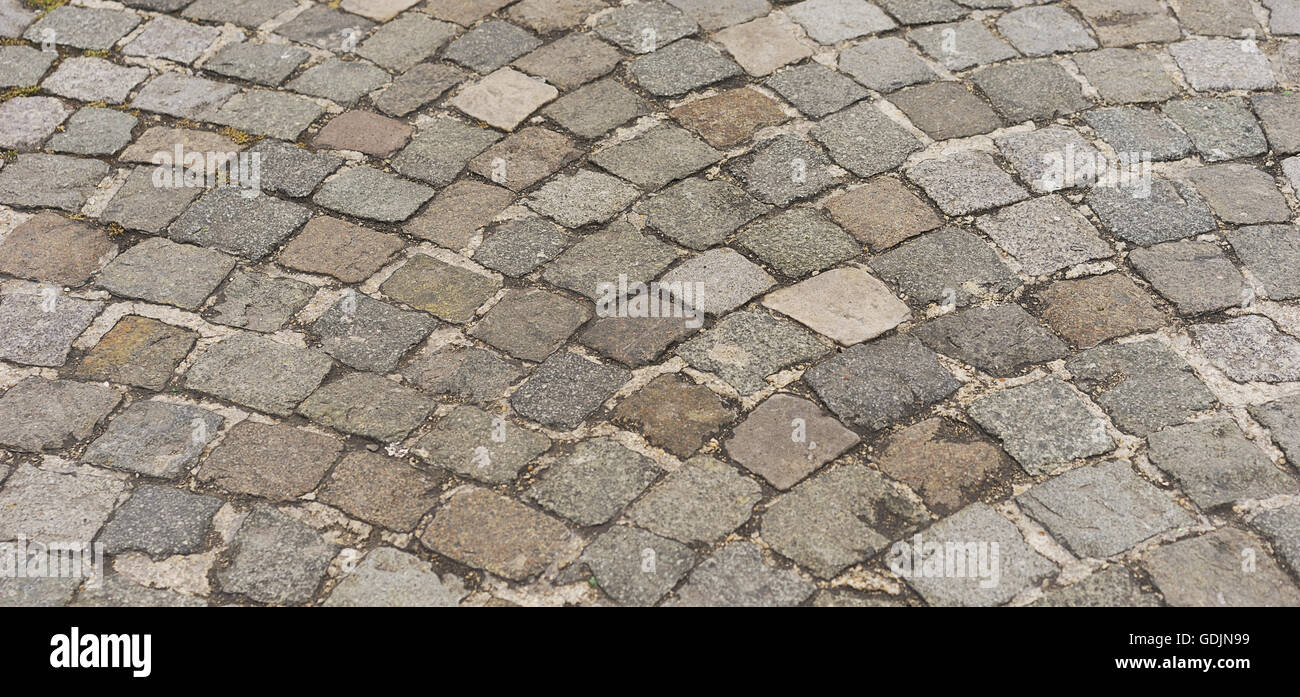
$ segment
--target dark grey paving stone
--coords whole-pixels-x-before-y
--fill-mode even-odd
[[[1275,467],[1262,450],[1246,438],[1234,422],[1227,418],[1218,418],[1169,428],[1150,434],[1147,439],[1149,457],[1152,463],[1172,476],[1180,488],[1201,508],[1209,509],[1244,499],[1262,499],[1281,494],[1294,494],[1298,487],[1297,482]]]
[[[208,116],[211,121],[253,134],[289,141],[293,141],[317,119],[324,113],[324,108],[313,101],[297,95],[261,89],[254,89],[231,98]]]
[[[407,351],[426,337],[436,327],[437,321],[423,312],[405,311],[349,289],[342,298],[327,310],[312,326],[312,332],[322,340],[319,348],[341,362],[359,370],[387,373],[396,369],[398,361]]]
[[[346,107],[350,107],[363,97],[390,82],[390,76],[382,69],[363,61],[348,61],[332,58],[323,63],[313,66],[286,84],[287,88],[307,95],[329,99]]]
[[[544,508],[583,527],[598,525],[609,521],[658,478],[661,471],[653,461],[606,438],[596,438],[578,443],[571,452],[550,465],[528,492],[528,496]]]
[[[431,430],[412,448],[416,455],[431,464],[470,478],[492,484],[499,484],[514,481],[523,469],[551,447],[551,440],[544,435],[521,427],[500,415],[494,415],[473,407],[460,406],[436,422]]]
[[[542,41],[528,31],[508,22],[499,20],[489,20],[478,25],[450,43],[443,55],[444,59],[452,61],[483,74],[491,72],[530,52],[542,45]]]
[[[840,420],[852,426],[877,430],[917,414],[954,393],[961,384],[937,361],[936,354],[914,337],[901,335],[852,346],[808,370],[803,377],[817,395]]]
[[[1066,345],[1014,302],[985,307],[976,307],[930,320],[914,329],[913,333],[931,349],[962,361],[995,376],[1006,377],[1020,372],[1029,365],[1042,364],[1063,357],[1069,352]]]
[[[860,103],[822,120],[809,131],[809,135],[825,146],[836,163],[864,178],[895,168],[911,154],[923,148],[921,142],[903,127],[890,119],[869,103]]]
[[[1147,539],[1173,528],[1194,525],[1195,518],[1175,504],[1171,497],[1137,475],[1127,461],[1114,460],[1100,464],[1076,469],[1033,487],[1016,498],[1017,504],[1080,557],[1102,558],[1116,555]]]
[[[122,399],[117,391],[105,386],[66,380],[49,380],[32,376],[24,379],[6,391],[0,398],[0,445],[20,451],[33,452],[61,449],[91,436],[95,428]],[[14,491],[21,469],[7,480],[6,491]]]
[[[890,540],[909,534],[930,518],[924,507],[907,499],[876,471],[856,464],[834,467],[814,476],[771,504],[763,515],[761,533],[763,540],[776,552],[808,569],[819,578],[832,578],[848,567],[871,558],[884,551]]]
[[[1156,178],[1151,181],[1149,190],[1111,186],[1095,186],[1088,194],[1085,201],[1105,227],[1122,239],[1143,246],[1189,237],[1218,229],[1213,216],[1203,199],[1187,184]]]
[[[1142,437],[1162,427],[1183,423],[1196,412],[1209,409],[1216,403],[1215,397],[1196,376],[1191,367],[1181,358],[1156,340],[1149,339],[1137,342],[1100,346],[1081,353],[1067,362],[1066,367],[1080,389],[1091,395],[1120,429]]]
[[[436,395],[445,395],[474,404],[484,405],[497,401],[509,387],[524,377],[525,371],[490,351],[474,347],[458,347],[447,349],[413,360],[400,371],[408,381],[423,391]]]
[[[979,398],[969,406],[970,416],[983,428],[1001,440],[1005,449],[1032,475],[1047,473],[1061,464],[1109,452],[1115,448],[1115,443],[1107,433],[1104,420],[1094,415],[1087,409],[1087,400],[1058,377],[1051,376],[1029,384],[998,391]]]
[[[249,42],[240,42],[223,47],[202,65],[203,69],[225,76],[249,81],[272,87],[280,85],[291,73],[309,59],[310,53],[306,50],[292,45]]]
[[[396,222],[406,220],[434,195],[433,189],[379,170],[368,167],[353,167],[327,180],[313,198],[314,202],[326,208],[349,215],[384,222]]]
[[[230,565],[215,572],[216,581],[223,591],[244,595],[258,602],[301,605],[313,597],[337,549],[311,527],[268,505],[260,504],[244,519],[231,542]]]
[[[649,53],[657,51],[681,38],[695,33],[699,26],[680,10],[662,2],[651,1],[634,3],[622,6],[600,17],[592,27],[603,38],[632,53]]]
[[[275,29],[276,33],[295,42],[304,43],[329,51],[345,51],[347,46],[356,46],[357,41],[364,37],[375,24],[368,19],[330,7],[318,4],[314,4],[288,21]]]
[[[1290,335],[1279,332],[1270,319],[1257,315],[1245,315],[1215,324],[1198,324],[1188,328],[1201,351],[1230,379],[1240,382],[1260,381],[1265,382],[1284,382],[1300,380],[1300,342]]]
[[[215,413],[197,407],[152,401],[134,403],[110,422],[108,430],[90,445],[83,456],[84,460],[94,464],[163,479],[176,479],[184,476],[198,461],[205,447],[216,435],[224,419]]]
[[[137,91],[129,106],[134,108],[184,119],[205,120],[211,117],[220,106],[239,93],[239,88],[234,85],[182,74],[178,70],[157,75]]]
[[[500,134],[490,130],[477,128],[454,119],[442,117],[434,119],[422,126],[412,140],[393,161],[393,169],[403,175],[436,185],[446,185],[455,180],[472,158],[502,138]]]
[[[65,130],[54,135],[46,144],[46,148],[53,152],[81,155],[111,155],[120,151],[131,141],[131,133],[138,121],[134,116],[117,110],[94,107],[83,107],[73,114],[65,124]]]
[[[638,95],[611,78],[592,83],[564,96],[543,110],[543,114],[574,134],[586,138],[597,138],[614,128],[650,111],[648,103]]]
[[[326,355],[315,350],[295,348],[252,333],[240,333],[210,346],[190,367],[185,380],[186,387],[254,409],[286,417],[292,414],[295,407],[318,387],[332,367],[332,363]]]
[[[518,277],[529,273],[559,255],[571,242],[570,237],[554,224],[539,217],[530,217],[504,222],[491,228],[490,232],[474,253],[474,261],[509,276]]]
[[[274,277],[258,273],[237,271],[232,274],[205,315],[206,320],[216,323],[261,332],[274,332],[280,330],[313,296],[316,290],[313,286],[294,279]]]
[[[576,336],[577,341],[605,356],[630,367],[638,367],[656,361],[670,345],[695,333],[699,327],[692,327],[697,322],[685,317],[615,317],[598,317]]]
[[[108,166],[98,160],[57,155],[33,154],[22,154],[13,162],[5,165],[0,171],[0,203],[28,207],[47,207],[61,209],[71,213],[77,213],[109,171]]]
[[[1162,107],[1163,113],[1175,122],[1191,139],[1198,153],[1208,161],[1220,161],[1260,155],[1268,151],[1268,144],[1252,112],[1240,98],[1191,98],[1167,102]]]
[[[637,209],[647,215],[647,224],[658,232],[691,249],[701,250],[723,242],[736,229],[767,211],[767,207],[727,181],[698,178],[685,179],[637,205]]]
[[[437,99],[453,87],[463,81],[468,74],[459,68],[439,63],[422,63],[412,68],[398,77],[374,99],[375,106],[385,113],[395,117],[403,117]]]
[[[45,52],[27,46],[13,45],[11,46],[0,46],[0,88],[24,87],[37,85],[57,56],[57,52]],[[0,17],[0,23],[5,20]]]
[[[26,365],[57,367],[63,365],[74,341],[90,324],[103,308],[103,303],[60,296],[56,288],[44,287],[41,291],[16,291],[0,295],[0,359]]]
[[[625,369],[595,362],[572,353],[561,352],[552,355],[539,365],[526,382],[517,389],[510,399],[511,406],[522,416],[543,425],[569,430],[577,427],[621,387],[632,375]]]
[[[1011,63],[984,68],[971,76],[974,83],[989,99],[995,109],[1007,120],[1014,123],[1030,120],[1041,120],[1074,113],[1089,107],[1091,102],[1082,94],[1081,85],[1061,67],[1049,61],[1038,60],[1020,63]],[[1026,90],[1024,85],[1034,85],[1036,89]]]
[[[944,65],[948,70],[957,71],[1013,58],[1019,55],[1013,48],[995,36],[977,20],[967,20],[950,24],[940,24],[911,30],[906,33],[907,38],[918,45],[933,59]]]
[[[717,50],[704,43],[690,39],[683,39],[631,62],[628,69],[630,77],[645,90],[656,96],[663,97],[676,96],[743,73],[739,65],[722,56]]]
[[[784,69],[769,79],[764,83],[811,118],[820,119],[868,96],[868,91],[851,79],[818,63],[807,63]]]
[[[887,93],[909,85],[917,84],[939,79],[939,75],[901,38],[888,37],[869,40],[843,50],[839,57],[839,70],[849,75],[862,84],[878,92]]]
[[[751,224],[736,237],[735,246],[753,254],[782,274],[795,279],[820,271],[861,253],[862,247],[855,239],[814,209],[801,207],[785,211]]]
[[[340,431],[389,443],[401,441],[409,432],[420,425],[433,410],[435,405],[432,399],[416,391],[392,381],[371,373],[350,373],[319,388],[297,407],[296,413]]]
[[[790,569],[779,569],[765,563],[761,549],[750,541],[737,541],[725,545],[698,565],[669,605],[688,607],[777,607],[797,605],[813,594],[817,587]]]
[[[1154,112],[1134,107],[1112,107],[1090,110],[1083,115],[1084,121],[1093,128],[1098,136],[1120,153],[1150,153],[1150,158],[1157,161],[1174,160],[1180,159],[1190,154],[1193,148],[1191,140],[1170,120]]]
[[[617,223],[600,232],[587,235],[546,266],[541,278],[553,285],[579,293],[596,301],[616,293],[621,276],[628,283],[647,283],[656,277],[677,258],[674,248],[653,237],[640,233],[627,224]]]
[[[777,318],[761,310],[740,310],[722,318],[716,325],[678,347],[676,353],[697,369],[716,374],[742,394],[748,395],[767,387],[766,377],[796,364],[814,360],[826,354],[830,349],[818,340],[816,335],[789,321]]]
[[[697,456],[688,460],[678,469],[666,476],[638,500],[627,512],[628,519],[635,524],[657,534],[685,543],[714,543],[750,519],[754,505],[761,499],[761,487],[753,480],[742,475],[729,465],[707,456]]]
[[[624,605],[643,606],[653,605],[671,590],[689,571],[698,560],[689,547],[635,527],[616,525],[600,535],[587,547],[579,561],[591,570],[596,585],[614,600]]]
[[[96,284],[117,295],[177,306],[183,309],[197,310],[235,266],[235,259],[219,252],[189,245],[178,244],[162,238],[149,238],[122,253],[106,266]]]
[[[710,147],[684,129],[669,125],[661,125],[631,139],[593,153],[589,159],[602,168],[647,190],[657,190],[676,180],[690,175],[721,160],[725,154]]]
[[[35,43],[41,43],[48,35],[55,44],[79,49],[100,50],[110,49],[123,37],[132,31],[141,21],[140,17],[132,12],[100,8],[93,8],[64,5],[51,10],[27,28],[22,38]]]
[[[263,140],[249,150],[250,154],[255,153],[259,155],[261,168],[260,183],[263,189],[270,193],[277,193],[297,198],[309,196],[324,179],[335,171],[344,162],[341,157],[327,153],[316,153],[278,140]]]
[[[1029,194],[986,153],[971,151],[956,153],[941,159],[928,160],[907,168],[907,176],[921,187],[938,205],[943,212],[951,216],[959,216],[1008,205],[1028,198]]]
[[[796,200],[814,196],[839,182],[840,178],[830,172],[831,160],[809,142],[791,134],[781,134],[758,145],[748,154],[729,160],[725,167],[745,188],[750,194],[764,202],[784,206]]]
[[[966,137],[990,132],[999,128],[1003,124],[995,112],[969,89],[960,83],[945,81],[904,89],[891,96],[890,101],[901,109],[912,123],[936,140]]]
[[[432,19],[420,13],[406,13],[393,20],[382,24],[356,49],[359,55],[387,69],[402,72],[409,71],[422,61],[436,54],[456,35],[459,28],[452,24]]]
[[[1036,586],[1057,571],[1056,566],[1028,545],[1015,525],[999,515],[987,504],[975,503],[940,521],[921,533],[925,548],[938,544],[938,550],[954,544],[966,549],[966,574],[926,574],[925,563],[935,564],[938,560],[920,550],[901,548],[899,555],[887,554],[896,573],[901,569],[907,572],[902,577],[932,606],[990,606],[1003,604],[1028,588]],[[997,544],[998,572],[995,578],[989,573],[993,544]],[[969,544],[973,541],[977,543],[973,549]]]
[[[983,295],[996,295],[1014,290],[1020,283],[992,249],[971,233],[954,228],[945,228],[910,240],[869,260],[868,265],[886,282],[896,287],[914,304],[947,303],[957,307],[968,305],[973,298]]]
[[[1221,164],[1202,167],[1188,171],[1185,175],[1219,218],[1228,223],[1247,225],[1267,223],[1283,223],[1291,221],[1292,213],[1273,176],[1247,164]]]
[[[1163,594],[1168,604],[1175,607],[1272,606],[1294,606],[1300,603],[1300,590],[1264,551],[1263,546],[1254,536],[1233,528],[1224,528],[1198,537],[1185,540],[1154,550],[1146,564],[1152,579]],[[1242,561],[1248,557],[1255,563],[1248,565]]]
[[[1150,282],[1157,291],[1176,305],[1180,314],[1191,315],[1219,310],[1240,305],[1248,300],[1244,278],[1219,247],[1213,243],[1189,240],[1182,240],[1132,250],[1128,259],[1137,271]]]
[[[296,232],[311,216],[310,211],[302,206],[264,195],[247,196],[244,191],[234,188],[218,188],[205,193],[170,226],[168,235],[176,241],[217,248],[255,260],[260,259],[273,251],[285,240]]]
[[[112,519],[105,527],[99,539],[108,554],[116,554],[126,551],[142,551],[154,557],[196,553],[202,550],[213,517],[224,502],[220,498],[192,493],[184,490],[144,484],[117,510]]]

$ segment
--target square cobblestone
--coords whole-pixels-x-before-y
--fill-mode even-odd
[[[1068,361],[1066,365],[1078,387],[1091,395],[1121,430],[1144,436],[1162,427],[1184,422],[1196,412],[1211,408],[1217,401],[1184,360],[1154,339],[1139,342],[1107,345],[1083,352]]]
[[[183,477],[197,462],[205,447],[215,436],[223,421],[221,416],[197,407],[152,401],[134,403],[111,421],[106,432],[90,445],[83,456],[84,460],[93,464],[129,471],[156,478],[175,479]]]
[[[606,438],[597,438],[579,443],[573,451],[549,467],[528,491],[528,496],[546,509],[583,527],[599,525],[610,520],[659,477],[660,469],[653,461]]]
[[[936,354],[912,336],[901,335],[852,346],[808,370],[803,378],[817,395],[841,421],[853,426],[877,430],[914,415],[947,397],[958,389],[960,383],[938,362]]]
[[[777,318],[761,310],[740,310],[722,318],[716,325],[678,347],[676,353],[698,370],[713,372],[745,396],[767,387],[766,377],[795,364],[814,360],[828,352],[830,348],[817,340],[815,335],[791,322]]]
[[[539,456],[548,450],[552,443],[545,435],[520,427],[503,415],[495,415],[470,406],[460,406],[436,422],[431,430],[414,447],[415,454],[425,461],[452,472],[491,484],[498,484],[512,481]]]
[[[546,426],[569,430],[577,427],[629,380],[631,374],[624,369],[591,361],[573,353],[559,352],[548,357],[510,398],[511,405],[521,416]]]
[[[1087,401],[1058,377],[1048,377],[1026,385],[1010,388],[983,396],[970,405],[970,416],[983,428],[1002,440],[1004,448],[1032,475],[1044,474],[1064,463],[1109,452],[1115,448],[1115,443],[1105,430],[1105,422],[1087,409]]]

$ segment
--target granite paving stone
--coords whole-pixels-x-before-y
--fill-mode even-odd
[[[781,607],[797,605],[813,594],[817,587],[790,569],[777,568],[765,562],[760,548],[750,541],[737,541],[725,545],[698,565],[678,592],[671,605],[691,607]]]
[[[511,580],[521,581],[538,574],[554,561],[572,533],[559,521],[512,499],[484,489],[470,489],[457,494],[441,506],[420,539],[425,546],[438,553],[465,564]]]
[[[104,307],[103,303],[62,296],[57,288],[45,286],[38,292],[10,292],[0,296],[0,358],[24,365],[55,367],[63,365],[74,342]]]
[[[320,500],[336,507],[358,518],[395,531],[407,532],[413,529],[427,511],[437,503],[439,483],[436,478],[412,466],[405,461],[379,453],[362,451],[347,453],[333,469],[320,489]]]
[[[103,270],[95,284],[120,296],[173,305],[188,310],[197,310],[235,266],[235,259],[222,253],[193,245],[179,244],[160,238],[148,238],[113,259]]]
[[[632,526],[613,526],[586,548],[580,561],[590,568],[597,586],[616,601],[627,605],[651,605],[657,602],[685,576],[698,559],[688,546]]]
[[[512,289],[507,291],[468,334],[517,358],[539,363],[563,345],[570,335],[592,317],[592,311],[587,305],[559,294],[538,289]]]
[[[789,489],[805,477],[858,443],[859,437],[810,401],[786,393],[778,393],[769,398],[752,411],[748,417],[734,429],[725,446],[727,455],[750,471],[764,478],[773,486],[782,490]]]
[[[1031,474],[1041,474],[1070,461],[1110,452],[1116,445],[1106,430],[1104,421],[1090,412],[1085,399],[1058,377],[1047,377],[1032,383],[995,392],[979,398],[970,405],[970,416],[983,428],[1001,440],[1005,449]]]
[[[900,335],[851,346],[807,371],[803,378],[816,394],[841,421],[851,426],[877,430],[912,416],[946,398],[958,389],[960,383],[938,362],[936,354],[915,338],[907,335]]]
[[[685,543],[712,543],[736,528],[750,518],[754,506],[761,497],[761,488],[756,482],[741,474],[732,467],[709,456],[701,455],[687,460],[680,468],[666,476],[639,499],[627,512],[631,522],[652,532]]]
[[[1268,145],[1263,132],[1247,105],[1238,98],[1192,98],[1184,100],[1176,100],[1165,103],[1162,108],[1163,113],[1175,122],[1191,139],[1198,153],[1208,161],[1219,161],[1261,155],[1267,151]]]
[[[429,568],[429,564],[414,555],[388,547],[381,547],[370,552],[351,574],[340,581],[322,605],[329,607],[455,607],[467,593],[462,580],[449,573],[440,578],[437,573]]]
[[[551,465],[528,491],[528,496],[546,509],[583,527],[599,525],[611,519],[659,477],[660,469],[651,460],[606,438],[595,438],[578,444],[572,451]]]
[[[480,405],[496,401],[508,387],[524,377],[524,371],[512,363],[487,350],[475,347],[453,347],[414,359],[406,364],[401,371],[406,380],[424,392],[436,395],[446,395]]]
[[[528,73],[541,77],[562,90],[571,90],[614,71],[622,57],[616,49],[586,33],[576,32],[564,36],[515,60],[513,65]]]
[[[570,352],[558,352],[550,356],[535,369],[533,373],[510,398],[510,404],[521,416],[546,426],[568,430],[578,426],[632,377],[625,369],[596,362]]]
[[[766,127],[781,124],[789,118],[773,99],[751,88],[728,90],[674,107],[669,113],[676,120],[684,126],[696,132],[714,147],[727,148],[737,145],[749,139],[758,131]]]
[[[340,362],[357,369],[382,373],[393,372],[403,354],[426,337],[436,327],[436,320],[422,312],[403,310],[350,289],[313,324],[310,329],[320,340],[320,349]]]
[[[404,226],[404,231],[416,237],[429,240],[444,247],[454,250],[461,250],[468,246],[476,231],[490,223],[516,199],[513,193],[506,188],[481,182],[468,178],[463,178],[438,192],[420,214],[410,219]]]
[[[234,271],[205,313],[206,318],[215,323],[261,332],[277,332],[300,310],[309,302],[315,291],[311,285],[289,278],[274,277],[258,273]]]
[[[492,484],[504,483],[514,480],[522,470],[551,447],[551,440],[542,434],[523,428],[499,413],[495,414],[469,406],[459,406],[436,422],[433,428],[414,447],[415,454],[431,464],[461,475]]]
[[[34,376],[25,378],[9,388],[0,398],[0,444],[20,451],[35,452],[60,449],[69,445],[71,441],[83,441],[91,436],[96,427],[121,402],[121,395],[117,391],[103,385],[66,380],[50,380]],[[15,489],[11,479],[6,491]]]
[[[496,293],[501,284],[490,276],[417,253],[396,270],[380,288],[387,297],[451,322],[463,323],[471,320],[478,308]]]
[[[1135,269],[1146,278],[1159,293],[1175,304],[1181,314],[1193,315],[1238,306],[1247,300],[1244,278],[1219,247],[1213,243],[1189,240],[1181,240],[1133,250],[1128,257]]]
[[[253,421],[242,421],[234,426],[211,453],[202,462],[197,472],[198,481],[211,483],[228,491],[262,497],[276,502],[295,499],[315,489],[342,451],[343,443],[337,439],[317,432],[282,424],[270,424]]]
[[[157,485],[144,485],[134,491],[129,499],[118,509],[110,522],[106,525],[99,538],[108,554],[116,554],[126,551],[141,551],[153,557],[163,557],[179,554],[192,554],[202,550],[214,515],[224,502],[220,498]]]
[[[1006,303],[982,307],[975,307],[936,318],[918,326],[913,333],[932,349],[998,377],[1007,377],[1023,371],[1028,366],[1047,363],[1066,355],[1068,347],[1017,304]]]
[[[311,599],[338,549],[311,527],[268,505],[256,506],[239,527],[230,545],[230,565],[215,573],[217,583],[226,592],[241,594],[259,602],[283,604],[303,604]]]
[[[267,255],[303,226],[312,215],[309,210],[297,204],[262,195],[249,197],[238,186],[208,190],[169,226],[168,235],[175,241],[215,248],[257,260]]]
[[[1083,352],[1066,362],[1066,368],[1072,375],[1078,387],[1091,395],[1121,430],[1144,436],[1162,427],[1183,423],[1195,413],[1212,407],[1217,401],[1185,361],[1156,340],[1149,339],[1136,342],[1100,346]]]
[[[189,388],[248,407],[280,416],[289,416],[297,405],[318,387],[333,365],[326,355],[314,350],[293,347],[253,333],[239,333],[208,347],[189,368],[184,383]]]
[[[998,255],[979,238],[968,232],[952,227],[947,227],[907,241],[884,253],[871,258],[868,263],[874,273],[888,283],[900,289],[903,297],[917,304],[941,303],[955,307],[965,306],[978,296],[993,295],[1014,290],[1020,284]]]
[[[911,317],[911,311],[881,282],[858,267],[846,267],[829,270],[791,286],[777,290],[764,297],[763,305],[795,319],[809,328],[842,344],[849,345],[872,339],[892,329]]]
[[[0,243],[0,273],[27,279],[52,282],[64,286],[82,286],[110,258],[117,253],[117,245],[101,230],[82,221],[68,218],[54,212],[44,211],[31,217],[13,229]]]
[[[697,369],[716,374],[742,394],[752,394],[767,386],[766,377],[795,364],[814,360],[831,350],[810,332],[789,321],[780,319],[760,310],[741,310],[727,315],[711,328],[692,338],[677,348],[676,353]]]
[[[1258,538],[1234,528],[1224,528],[1199,537],[1183,540],[1154,551],[1147,565],[1153,581],[1163,594],[1169,605],[1179,607],[1269,606],[1294,606],[1300,603],[1300,590],[1263,550]],[[1249,567],[1242,562],[1247,552],[1256,562]]]
[[[84,356],[76,373],[78,377],[93,381],[104,381],[135,386],[153,390],[161,390],[170,382],[176,368],[192,349],[198,337],[195,332],[142,316],[128,315],[121,318]]]
[[[1210,361],[1230,379],[1240,382],[1285,382],[1300,379],[1300,342],[1290,335],[1278,331],[1272,321],[1260,315],[1244,315],[1218,323],[1197,324],[1190,327],[1190,332],[1197,345]]]
[[[622,401],[612,413],[613,422],[630,427],[645,436],[649,443],[682,458],[688,457],[698,450],[712,435],[735,419],[735,411],[723,403],[716,394],[703,385],[695,384],[679,375],[665,374],[656,378]]]
[[[637,209],[646,215],[648,226],[684,246],[698,251],[722,242],[736,229],[763,214],[767,208],[742,190],[725,181],[699,178],[691,178],[675,184],[638,204]]]
[[[941,417],[933,417],[890,434],[871,459],[882,472],[912,488],[932,510],[941,515],[948,515],[973,502],[998,500],[1010,495],[1013,484],[1025,478],[1011,458],[978,430],[966,424]]]
[[[1063,197],[1054,194],[1014,204],[977,220],[978,227],[996,243],[1016,258],[1024,272],[1031,275],[1049,274],[1076,264],[1111,256],[1113,251],[1089,220],[1070,205]]]
[[[1230,244],[1244,265],[1263,285],[1269,299],[1284,300],[1300,297],[1300,278],[1297,273],[1300,250],[1300,229],[1293,225],[1265,225],[1242,227],[1226,234]]]
[[[203,69],[222,75],[273,87],[278,86],[310,58],[310,53],[304,49],[291,45],[253,42],[233,43],[223,47],[202,64]]]

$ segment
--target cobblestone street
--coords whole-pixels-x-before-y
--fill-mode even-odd
[[[0,606],[328,605],[1300,606],[1300,0],[341,0],[0,0]],[[59,574],[43,560],[68,545],[93,560],[93,573]]]

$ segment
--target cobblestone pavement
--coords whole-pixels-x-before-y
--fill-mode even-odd
[[[1085,0],[1027,5],[1019,0],[673,0],[616,4],[602,0],[83,0],[0,3],[0,560],[0,603],[28,605],[458,605],[1300,605],[1300,201],[1300,3],[1294,0]],[[55,544],[92,544],[104,557],[91,578],[53,576],[32,565]]]

